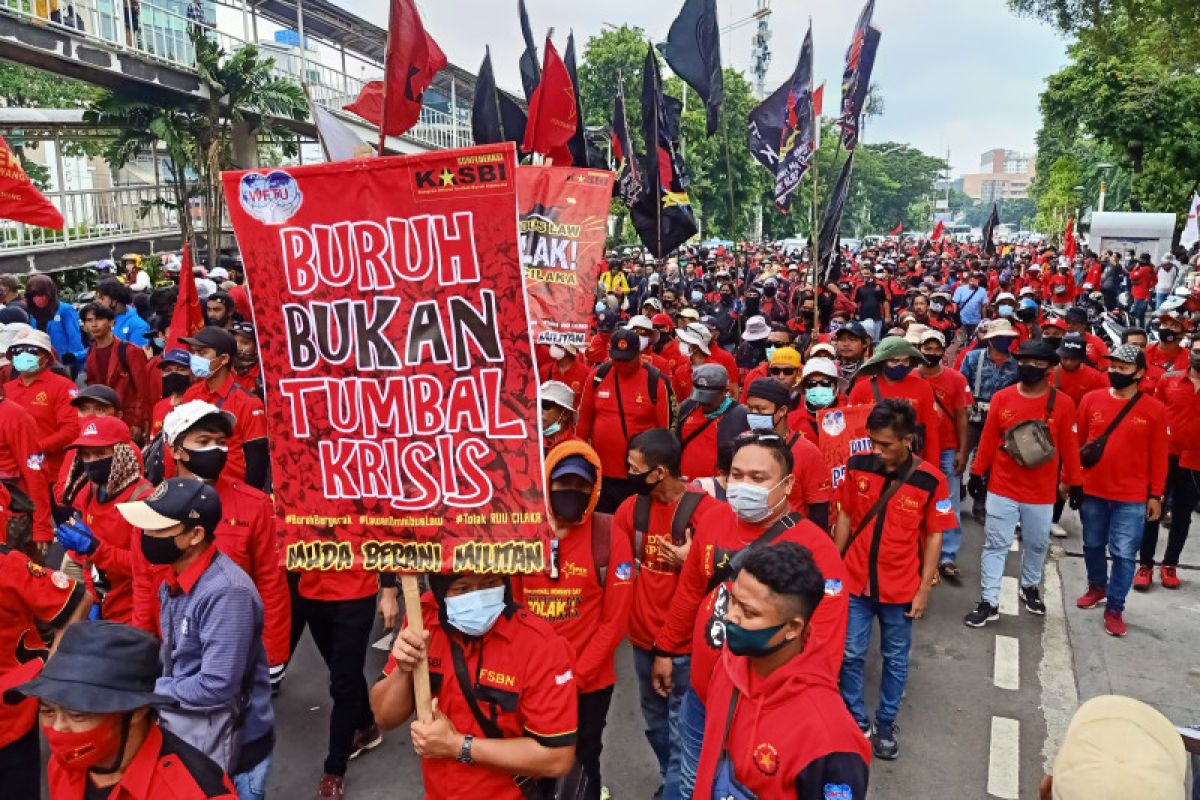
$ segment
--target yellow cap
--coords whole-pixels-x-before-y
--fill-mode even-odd
[[[798,368],[801,366],[801,357],[799,352],[790,346],[785,347],[777,347],[772,354],[770,360],[770,365],[776,365],[793,367]]]

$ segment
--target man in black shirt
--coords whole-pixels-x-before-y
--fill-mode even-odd
[[[891,316],[890,304],[886,290],[876,279],[873,273],[865,269],[862,274],[863,283],[854,289],[851,299],[857,304],[858,310],[857,316],[871,335],[873,340],[878,341],[881,334],[883,322]]]

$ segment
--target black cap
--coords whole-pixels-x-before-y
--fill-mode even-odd
[[[872,338],[860,321],[852,320],[839,327],[834,336],[834,340],[844,334],[851,335],[861,339],[869,340]]]
[[[1034,359],[1047,361],[1052,365],[1058,364],[1059,358],[1054,343],[1048,340],[1040,339],[1030,339],[1022,342],[1016,355],[1017,359]]]
[[[29,324],[30,319],[26,311],[18,306],[0,306],[0,324],[9,324],[18,323]]]
[[[1078,306],[1072,306],[1065,312],[1065,319],[1070,322],[1077,322],[1086,323],[1088,320],[1088,315],[1086,310]]]
[[[245,320],[241,320],[233,323],[231,327],[232,333],[236,336],[245,336],[252,339],[256,338],[256,331],[253,323]]]
[[[118,411],[122,411],[122,404],[116,392],[108,386],[101,384],[94,384],[87,386],[80,390],[74,398],[70,401],[70,405],[78,407],[86,400],[98,401],[112,407]]]
[[[773,378],[758,378],[751,383],[747,393],[747,398],[761,398],[773,403],[777,407],[787,407],[790,403],[790,391],[782,382]]]
[[[214,531],[222,516],[221,502],[215,490],[203,481],[195,478],[173,478],[162,483],[143,501],[118,503],[117,508],[126,521],[138,529],[154,531],[167,529],[181,523],[189,527],[201,526],[209,535]]]
[[[156,680],[163,673],[159,655],[160,643],[153,635],[131,626],[106,620],[88,620],[74,623],[64,630],[55,652],[37,674],[41,661],[34,659],[15,669],[30,678],[4,693],[5,703],[16,704],[28,697],[36,697],[72,711],[90,714],[122,713],[152,705],[175,705],[173,698],[154,693]]]
[[[640,356],[640,337],[635,331],[623,328],[613,332],[610,341],[609,355],[613,361],[632,361]]]
[[[597,314],[597,325],[599,330],[605,332],[612,331],[616,326],[618,319],[618,315],[613,311],[605,309],[601,311]]]
[[[180,339],[183,343],[197,347],[212,348],[218,352],[233,356],[237,354],[237,347],[236,340],[230,332],[223,328],[215,326],[207,326],[198,331],[194,337]]]
[[[1071,333],[1063,337],[1056,352],[1060,359],[1065,359],[1079,361],[1084,361],[1087,355],[1086,340],[1081,334]]]

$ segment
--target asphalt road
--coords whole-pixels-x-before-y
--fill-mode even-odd
[[[870,798],[894,800],[942,796],[1019,798],[1036,797],[1047,737],[1047,719],[1065,721],[1074,707],[1074,683],[1054,569],[1046,599],[1053,614],[1041,618],[1016,609],[1016,581],[1008,579],[999,622],[978,630],[965,628],[961,618],[978,600],[979,554],[982,528],[968,520],[959,562],[965,577],[960,587],[941,585],[935,591],[927,617],[917,624],[907,691],[898,722],[901,755],[897,761],[872,763]],[[327,672],[307,636],[294,659],[276,708],[279,735],[269,796],[289,800],[305,800],[313,795],[321,772],[328,718]],[[628,647],[618,652],[618,683],[605,737],[604,780],[616,800],[649,799],[658,785],[657,773],[643,732]],[[404,728],[386,735],[384,745],[352,762],[347,778],[347,796],[356,800],[392,800],[421,797],[419,766]],[[868,674],[868,708],[872,708],[878,684],[878,660],[874,655]],[[367,659],[368,676],[373,681],[387,653],[373,648]],[[1019,553],[1010,553],[1006,575],[1019,575]],[[1050,658],[1043,660],[1043,637],[1048,637]],[[1050,697],[1043,697],[1043,682],[1049,686]]]

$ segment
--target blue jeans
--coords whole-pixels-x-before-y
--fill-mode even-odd
[[[677,724],[679,707],[690,683],[690,656],[673,657],[672,679],[673,687],[668,697],[664,698],[655,691],[652,685],[652,669],[654,658],[652,652],[633,646],[634,667],[638,682],[640,707],[646,727],[645,734],[657,760],[664,787],[668,782],[671,757],[671,719],[675,719]]]
[[[270,754],[257,765],[248,771],[231,776],[231,780],[234,784],[239,800],[265,800],[267,781],[272,759]]]
[[[697,694],[689,685],[685,692],[677,716],[677,724],[671,732],[673,744],[678,744],[672,750],[667,782],[662,795],[663,800],[691,800],[693,794],[703,741],[706,713],[705,706]]]
[[[840,675],[840,690],[846,706],[861,728],[869,722],[865,712],[864,683],[864,664],[871,638],[873,621],[878,616],[881,632],[880,648],[883,664],[877,720],[895,722],[907,678],[909,653],[912,641],[912,620],[905,616],[911,604],[883,603],[867,597],[852,594],[849,599],[849,609],[844,657]]]
[[[1084,556],[1089,586],[1107,587],[1106,605],[1109,610],[1123,611],[1128,593],[1131,588],[1138,554],[1144,530],[1146,503],[1116,501],[1085,495],[1080,509],[1084,546]],[[1110,579],[1105,554],[1106,546],[1113,563]]]
[[[960,525],[943,531],[942,545],[940,559],[941,563],[954,563],[961,544],[961,519],[959,515],[960,492],[961,476],[955,472],[953,466],[957,450],[953,449],[945,449],[940,452],[939,467],[947,479],[949,495],[956,520]]]
[[[1053,504],[1026,504],[988,491],[986,498],[985,540],[981,558],[981,579],[982,599],[993,606],[997,606],[1006,559],[1015,536],[1018,519],[1022,526],[1021,571],[1021,587],[1040,587],[1049,543],[1049,529],[1053,514]]]
[[[1132,303],[1130,313],[1133,320],[1139,327],[1143,327],[1145,323],[1145,316],[1148,306],[1149,301],[1145,299],[1135,299]]]

